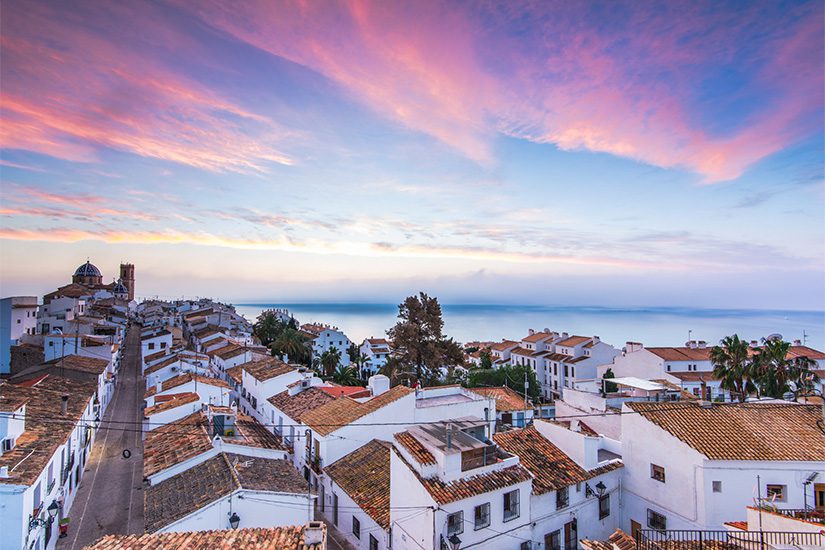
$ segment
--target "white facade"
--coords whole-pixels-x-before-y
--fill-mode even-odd
[[[155,333],[149,332],[151,333],[141,335],[141,357],[144,358],[148,355],[170,349],[173,342],[172,334],[166,330],[161,330]]]
[[[10,373],[11,353],[11,346],[16,344],[23,334],[34,335],[37,331],[37,316],[38,298],[33,296],[22,296],[18,297],[11,297],[0,300],[0,374]]]
[[[48,334],[57,330],[67,333],[74,331],[77,316],[83,315],[86,311],[87,301],[82,299],[69,297],[52,298],[49,303],[41,305],[37,314],[37,320],[38,332],[41,334]]]
[[[622,418],[622,457],[625,464],[623,484],[625,504],[623,510],[625,527],[635,520],[643,528],[648,528],[648,509],[666,519],[666,529],[723,529],[726,521],[746,520],[745,506],[752,505],[760,484],[764,496],[768,484],[786,487],[784,499],[777,503],[783,508],[802,509],[804,503],[803,482],[812,473],[818,473],[820,479],[825,478],[825,462],[763,461],[728,461],[710,460],[693,448],[638,414],[624,414]],[[664,469],[664,482],[653,478],[652,464]],[[626,405],[622,411],[631,410]]]
[[[346,335],[336,327],[328,325],[310,324],[304,324],[301,329],[313,335],[312,342],[313,357],[320,358],[325,351],[333,348],[337,349],[341,354],[340,364],[347,367],[350,363],[348,351],[352,343]]]
[[[202,378],[198,380],[191,380],[187,382],[168,389],[157,391],[152,395],[145,395],[146,407],[154,406],[156,397],[160,395],[165,395],[185,393],[197,393],[200,397],[202,402],[214,405],[225,406],[230,406],[230,389],[224,385],[212,384]]]

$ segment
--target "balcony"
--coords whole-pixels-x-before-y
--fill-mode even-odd
[[[72,469],[75,463],[75,457],[73,453],[72,453],[68,462],[63,469],[61,473],[61,485],[65,484],[70,475],[71,475]]]
[[[323,473],[323,462],[321,458],[316,456],[309,459],[309,465],[313,472],[319,475]]]
[[[825,534],[816,532],[744,531],[739,532],[727,531],[670,530],[659,530],[643,529],[637,531],[636,537],[637,550],[659,550],[666,549],[717,550],[727,549],[734,550],[768,550],[773,547],[784,546],[791,546],[820,547],[825,546]]]

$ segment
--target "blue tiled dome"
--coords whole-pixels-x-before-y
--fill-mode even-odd
[[[128,294],[128,290],[124,284],[121,282],[123,281],[119,279],[114,285],[112,290],[113,294],[117,295],[122,294]]]
[[[86,263],[78,267],[73,276],[80,277],[101,277],[101,273],[97,267],[87,261]]]

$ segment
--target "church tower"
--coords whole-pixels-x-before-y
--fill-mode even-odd
[[[123,284],[128,290],[128,300],[134,300],[135,285],[134,264],[128,263],[122,263],[120,266],[120,278]]]

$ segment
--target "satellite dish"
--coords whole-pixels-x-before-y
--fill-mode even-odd
[[[785,392],[782,397],[786,401],[793,401],[795,400],[795,396],[794,392]]]
[[[781,334],[779,333],[771,333],[767,338],[767,340],[780,340],[780,342],[783,338]]]

